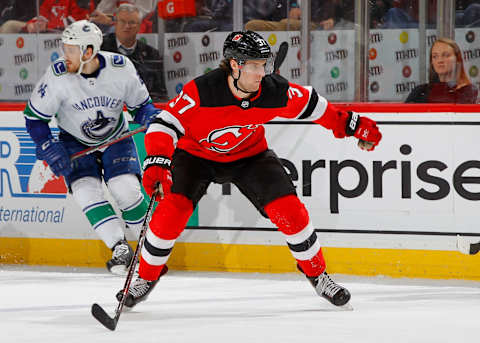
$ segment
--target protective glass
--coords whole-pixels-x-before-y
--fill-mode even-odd
[[[80,47],[76,45],[64,44],[62,42],[61,47],[61,49],[65,57],[73,58],[74,57],[80,56]]]
[[[249,63],[248,61],[244,63],[241,67],[242,72],[249,73],[259,73],[264,72],[267,76],[267,74],[271,74],[273,71],[273,58],[269,58],[265,60],[263,59],[257,60],[253,60],[257,62],[257,63]],[[265,64],[261,63],[258,63],[260,61],[265,61]]]

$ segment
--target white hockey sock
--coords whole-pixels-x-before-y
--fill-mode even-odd
[[[119,240],[124,239],[123,224],[116,214],[111,204],[105,199],[100,179],[92,177],[84,177],[73,182],[71,186],[73,196],[84,212],[92,227],[106,245],[111,249]]]
[[[147,202],[142,194],[140,184],[135,174],[122,174],[109,180],[107,185],[118,206],[122,212],[122,217],[128,227],[135,235],[138,239],[148,206]]]

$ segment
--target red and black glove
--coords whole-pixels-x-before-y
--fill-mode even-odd
[[[375,121],[367,117],[362,117],[354,112],[349,111],[341,114],[342,120],[337,121],[339,126],[334,132],[334,135],[338,138],[342,138],[346,136],[353,136],[359,139],[359,147],[370,151],[374,150],[381,140],[382,136]]]
[[[170,192],[172,184],[171,167],[171,162],[170,158],[163,156],[148,156],[144,159],[143,168],[143,174],[142,183],[144,187],[146,192],[151,196],[158,186],[156,185],[160,185],[160,189],[159,189],[161,197],[162,197]]]

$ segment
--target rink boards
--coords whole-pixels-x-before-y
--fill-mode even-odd
[[[323,245],[329,271],[350,274],[412,277],[480,279],[480,256],[465,256],[456,251],[456,235],[461,234],[474,241],[480,241],[480,230],[478,226],[480,190],[480,161],[477,147],[480,112],[475,106],[448,107],[357,105],[357,111],[374,112],[371,116],[378,121],[383,135],[381,145],[371,153],[357,149],[355,139],[336,140],[329,131],[310,123],[275,121],[265,126],[270,145],[282,159],[297,188],[297,192],[309,211],[311,220]],[[0,263],[11,263],[86,266],[103,266],[111,254],[96,237],[82,213],[68,193],[62,179],[55,179],[41,161],[35,159],[33,145],[26,132],[20,108],[5,106],[0,116]],[[211,185],[174,249],[168,265],[175,269],[281,272],[295,271],[295,264],[281,236],[233,186]],[[141,151],[141,135],[136,140]]]

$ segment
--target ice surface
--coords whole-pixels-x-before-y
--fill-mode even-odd
[[[108,275],[106,271],[91,269],[75,270],[0,266],[0,342],[49,342],[64,343],[133,342],[137,343],[152,342],[206,342],[210,343],[255,342],[323,342],[327,343],[338,342],[358,343],[367,342],[436,342],[466,342],[479,341],[480,282],[375,278],[333,275],[334,280],[339,281],[351,291],[354,311],[339,311],[317,296],[309,283],[299,274],[268,275],[264,274],[183,272],[171,271],[161,280],[147,302],[138,305],[134,311],[122,314],[116,330],[112,332],[106,329],[90,315],[91,303],[98,302],[112,317],[116,306],[114,295],[123,285],[125,278]]]

